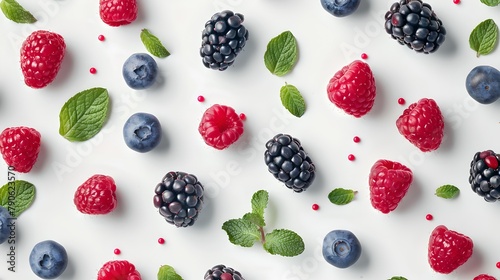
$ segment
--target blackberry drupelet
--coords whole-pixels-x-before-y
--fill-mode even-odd
[[[232,268],[228,267],[224,265],[220,264],[215,266],[210,269],[205,273],[204,280],[244,280],[240,272],[237,271]]]
[[[155,195],[153,199],[154,206],[159,209],[159,213],[164,217],[167,222],[178,227],[185,227],[193,225],[197,219],[199,213],[202,209],[204,200],[203,196],[204,192],[204,188],[194,175],[182,172],[169,172],[164,177],[160,183],[155,187]]]
[[[244,20],[244,15],[227,10],[224,11],[220,12],[213,15],[210,20],[206,22],[204,30],[202,32],[202,44],[200,50],[203,64],[208,68],[223,71],[233,64],[236,57],[241,51],[245,45],[248,38],[248,31],[242,24]]]
[[[427,54],[435,52],[441,46],[445,40],[446,30],[443,26],[442,22],[436,15],[429,4],[424,3],[420,0],[401,0],[393,4],[385,15],[385,29],[388,34],[402,45],[406,45],[410,48],[418,52],[422,52]]]
[[[287,134],[278,134],[266,143],[265,162],[268,167],[269,172],[273,174],[275,178],[284,183],[289,188],[298,193],[305,191],[312,183],[315,177],[315,167],[312,161],[305,152],[299,140]]]
[[[494,202],[500,199],[500,174],[499,170],[500,155],[490,150],[481,152],[477,152],[470,164],[470,171],[469,182],[473,191],[484,198],[488,202]]]

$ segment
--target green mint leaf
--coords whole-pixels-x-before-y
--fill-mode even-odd
[[[173,267],[172,267],[168,265],[162,265],[159,269],[157,276],[158,280],[183,280],[183,278],[179,275],[176,272]]]
[[[293,115],[297,117],[301,117],[305,113],[306,105],[304,100],[301,94],[297,88],[293,85],[285,84],[280,91],[280,95],[281,101],[284,107]]]
[[[68,100],[61,109],[59,117],[60,121],[59,134],[70,141],[84,141],[89,139],[96,135],[101,129],[107,116],[109,100],[108,90],[102,88],[96,87],[78,93]]]
[[[259,227],[264,227],[265,225],[265,221],[263,217],[258,214],[254,213],[246,213],[243,217],[243,219],[251,222],[255,225]]]
[[[481,2],[488,6],[489,6],[493,7],[498,5],[500,4],[500,0],[481,0]]]
[[[222,226],[222,228],[227,234],[231,243],[244,247],[251,247],[256,241],[260,240],[260,232],[257,226],[256,226],[251,222],[247,220],[243,219],[232,219],[225,222]]]
[[[300,254],[304,251],[305,247],[304,243],[301,237],[293,231],[285,229],[277,229],[265,235],[265,242],[263,245],[265,250],[271,254],[275,255],[279,255],[283,256],[290,257],[296,256]]]
[[[13,0],[2,0],[0,3],[0,8],[6,17],[11,20],[17,23],[33,23],[37,21],[37,19],[28,11],[21,6],[17,1]]]
[[[35,197],[36,191],[35,186],[27,181],[19,180],[9,182],[0,188],[0,206],[5,207],[13,218],[17,218],[23,211],[30,207]]]
[[[252,209],[252,213],[256,214],[264,220],[264,214],[265,210],[267,207],[269,196],[268,197],[268,192],[264,190],[259,190],[253,194],[251,201]]]
[[[487,19],[476,26],[471,33],[469,37],[469,42],[470,48],[476,52],[478,57],[481,55],[486,55],[492,52],[496,44],[498,36],[498,27],[495,22],[491,19]]]
[[[395,276],[389,279],[387,280],[407,280],[407,278],[400,276]]]
[[[264,59],[265,65],[270,72],[275,75],[279,76],[283,76],[291,71],[296,63],[298,59],[298,53],[297,42],[293,34],[289,31],[286,31],[275,37],[268,43],[266,51],[264,55]]]
[[[450,185],[444,185],[436,189],[435,195],[442,198],[449,199],[456,197],[459,193],[460,191],[456,186]]]
[[[141,40],[146,48],[148,52],[149,52],[153,55],[160,58],[164,58],[170,55],[168,51],[163,45],[160,40],[147,29],[142,29],[140,36]]]
[[[328,194],[328,199],[329,199],[331,203],[338,205],[345,205],[349,203],[353,200],[355,195],[357,192],[353,190],[340,188],[337,188],[333,190]]]

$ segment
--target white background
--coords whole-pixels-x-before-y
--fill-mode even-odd
[[[414,52],[392,40],[383,27],[383,17],[393,1],[363,1],[355,14],[338,19],[323,10],[319,0],[271,0],[139,1],[139,18],[131,25],[114,28],[105,25],[99,18],[97,1],[36,0],[19,2],[40,19],[33,25],[16,24],[0,16],[0,127],[25,126],[36,128],[42,134],[42,147],[38,161],[30,174],[18,174],[18,178],[32,182],[38,188],[35,203],[17,219],[16,273],[7,272],[7,244],[0,245],[0,279],[34,279],[28,263],[29,252],[37,242],[51,238],[66,247],[70,264],[60,279],[95,280],[98,269],[109,259],[126,259],[135,264],[144,279],[155,279],[159,265],[170,264],[185,279],[201,279],[208,268],[221,263],[239,270],[246,279],[304,280],[309,279],[387,279],[398,274],[413,279],[471,279],[482,272],[500,277],[500,272],[494,265],[500,260],[497,218],[500,204],[488,204],[470,190],[468,182],[469,164],[475,152],[487,149],[499,150],[499,103],[481,106],[470,98],[465,89],[465,78],[472,68],[482,64],[500,67],[500,51],[478,58],[468,45],[468,35],[478,23],[488,18],[500,21],[498,8],[490,8],[475,0],[456,5],[450,0],[428,1],[442,20],[448,32],[445,43],[437,53],[426,55]],[[267,229],[284,228],[294,230],[303,237],[307,248],[300,256],[289,258],[269,255],[257,244],[250,249],[231,245],[221,227],[223,221],[240,217],[250,210],[250,196],[260,188],[270,192],[270,204],[266,213]],[[206,206],[195,225],[189,228],[176,228],[163,220],[152,204],[154,187],[168,171],[183,171],[195,174],[206,188]],[[223,72],[205,69],[198,52],[205,23],[216,11],[229,9],[246,15],[244,24],[249,31],[249,41],[233,66]],[[306,193],[294,194],[269,174],[263,160],[265,141],[280,132],[298,137],[316,165],[318,177]],[[359,119],[346,115],[327,100],[326,85],[334,73],[366,52],[378,86],[373,111]],[[111,100],[110,115],[101,132],[91,140],[81,143],[70,143],[58,134],[59,112],[65,101],[78,92],[96,86],[108,88]],[[19,65],[19,50],[22,42],[35,28],[59,32],[66,40],[67,52],[56,80],[44,89],[31,89],[24,84]],[[445,139],[438,151],[423,154],[398,133],[394,122],[407,106],[423,97],[435,99],[445,116]],[[367,178],[371,164],[382,158],[398,161],[413,169],[415,181],[395,212],[385,215],[373,209],[369,201]],[[435,273],[427,263],[427,243],[431,230],[441,223],[474,239],[474,254],[467,263],[448,276]],[[133,52],[146,52],[139,38],[141,28],[147,28],[161,39],[172,55],[158,60],[161,79],[153,89],[134,91],[127,87],[121,75],[122,64]],[[226,104],[247,115],[244,136],[227,150],[218,151],[205,144],[196,130],[203,111],[214,103]],[[113,176],[118,186],[118,207],[113,213],[102,216],[87,216],[77,211],[72,200],[75,189],[94,173]],[[157,115],[164,129],[164,137],[159,147],[146,155],[129,150],[122,138],[122,127],[129,115],[141,111]],[[325,262],[320,253],[322,238],[332,229],[349,229],[357,235],[364,249],[359,262],[347,269],[338,269]],[[272,76],[265,67],[263,58],[268,40],[289,29],[297,38],[300,54],[296,67],[285,77]],[[295,85],[302,93],[307,103],[306,113],[299,119],[282,109],[278,90],[286,83]],[[354,201],[347,206],[335,206],[328,201],[327,194],[336,187],[355,189],[358,193]],[[450,201],[435,197],[434,190],[444,184],[454,184],[462,190],[459,198]],[[0,182],[7,183],[7,167],[3,162],[0,166]],[[401,96],[408,101],[403,107],[396,102]],[[320,211],[310,210],[313,203],[320,204]],[[357,157],[353,162],[346,160],[350,152]],[[204,104],[197,101],[197,95],[206,96]],[[428,212],[435,217],[431,222],[424,219]],[[163,246],[156,242],[161,236],[167,241]],[[107,38],[103,43],[97,39],[101,33]],[[89,73],[90,66],[97,69],[95,76]],[[121,248],[120,256],[113,253],[115,248]],[[351,141],[357,134],[361,143]]]

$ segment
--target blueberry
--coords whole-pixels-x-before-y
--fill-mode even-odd
[[[0,207],[0,244],[4,243],[8,238],[10,233],[9,223],[11,218],[12,218],[10,214],[7,209],[1,206]]]
[[[139,152],[144,153],[149,151],[156,147],[160,142],[162,134],[161,126],[158,119],[154,115],[146,113],[134,113],[125,123],[123,130],[123,135],[126,145],[133,150]]]
[[[327,262],[336,267],[341,268],[346,268],[354,264],[359,259],[362,250],[361,245],[359,241],[355,235],[351,232],[347,230],[333,230],[326,235],[323,241],[323,245],[322,250],[323,256]]]
[[[58,243],[52,240],[46,240],[38,243],[34,246],[30,254],[29,259],[30,266],[33,272],[39,277],[43,279],[53,279],[59,277],[65,270],[67,266],[68,262],[68,258],[67,253],[64,247]]]
[[[360,2],[360,0],[321,0],[321,5],[322,3],[323,8],[331,14],[337,17],[344,17],[349,15],[353,13],[358,9]]]
[[[151,87],[154,83],[156,79],[158,71],[157,63],[149,54],[143,53],[135,53],[130,56],[125,62],[122,69],[122,73],[124,78],[127,85],[133,89],[139,90],[144,89]]]
[[[500,96],[500,71],[490,66],[477,66],[471,70],[466,79],[466,89],[471,97],[478,102],[482,104],[490,104],[496,101]]]

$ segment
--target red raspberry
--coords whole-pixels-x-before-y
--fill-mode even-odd
[[[86,180],[83,184],[78,187],[74,195],[74,203],[79,211],[85,214],[106,214],[115,209],[117,203],[115,191],[116,191],[116,186],[112,177],[104,175],[94,175]]]
[[[473,278],[473,280],[496,280],[496,278],[492,276],[485,274],[481,274]]]
[[[442,141],[444,133],[444,119],[439,107],[433,99],[422,98],[416,103],[411,104],[396,121],[396,125],[400,133],[413,144],[422,151],[424,152],[436,150],[440,145]]]
[[[377,160],[371,169],[369,176],[370,198],[372,206],[383,213],[386,214],[396,209],[399,203],[407,192],[412,181],[413,177],[412,171],[407,167],[397,162],[386,160]]]
[[[97,280],[141,280],[141,276],[139,272],[135,268],[133,264],[125,260],[115,260],[107,262],[102,266],[98,272]]]
[[[359,60],[357,60],[344,67],[334,75],[329,82],[327,89],[329,100],[347,113],[356,117],[361,117],[370,111],[374,103],[376,92],[375,80],[371,70],[368,64]]]
[[[33,88],[43,88],[52,82],[56,77],[64,57],[66,46],[63,37],[59,34],[43,30],[39,30],[30,34],[22,44],[20,55],[20,60],[21,68],[24,78],[25,84]]]
[[[428,250],[428,261],[432,269],[439,273],[448,274],[450,273],[466,262],[471,256],[473,252],[473,241],[468,237],[460,233],[448,229],[443,225],[439,225],[433,230],[429,239]]]
[[[20,126],[22,127],[17,127],[5,128],[0,135],[0,152],[8,165],[14,167],[15,171],[23,173],[26,173],[30,171],[36,162],[39,154],[41,143],[41,136],[39,132],[32,128]]]
[[[239,139],[244,130],[242,121],[236,113],[234,109],[228,106],[216,104],[206,110],[202,117],[198,130],[206,144],[215,148],[221,150],[226,148]]]
[[[136,20],[138,10],[136,0],[100,0],[100,16],[103,22],[113,27],[129,24]]]

